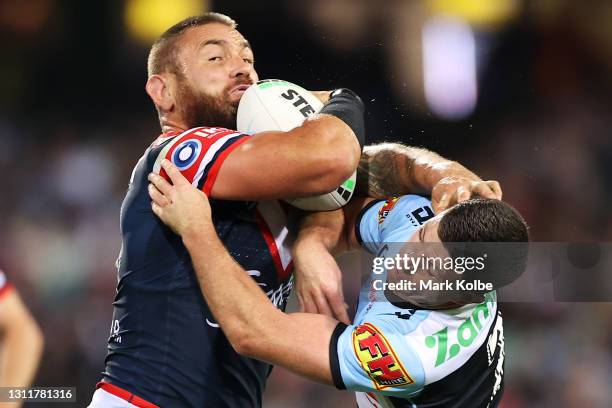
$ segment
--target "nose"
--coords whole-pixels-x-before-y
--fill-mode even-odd
[[[255,73],[253,65],[247,62],[241,57],[234,57],[234,63],[231,70],[230,75],[233,78],[243,77],[250,78],[255,78]]]

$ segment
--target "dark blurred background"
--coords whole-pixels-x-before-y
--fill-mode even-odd
[[[148,48],[156,36],[183,17],[211,10],[231,15],[254,47],[259,78],[281,78],[314,90],[351,87],[366,100],[369,142],[388,140],[425,147],[462,162],[485,178],[500,180],[506,200],[523,212],[535,241],[610,241],[612,237],[610,206],[612,191],[612,2],[605,0],[312,0],[308,1],[172,0],[79,1],[75,0],[0,0],[0,172],[4,175],[0,197],[0,266],[14,283],[39,321],[46,336],[46,351],[35,385],[76,385],[79,406],[86,406],[102,371],[116,281],[114,265],[120,245],[118,213],[133,166],[159,130],[156,113],[144,90]],[[503,304],[506,324],[506,389],[503,407],[612,407],[612,308],[610,303],[540,303]],[[265,396],[265,407],[355,406],[352,394],[315,385],[276,368]],[[353,296],[359,278],[347,273],[347,297]]]

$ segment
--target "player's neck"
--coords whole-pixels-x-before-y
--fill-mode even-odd
[[[409,296],[403,291],[397,292],[386,289],[384,294],[388,301],[399,307],[406,308],[413,308],[429,310],[441,310],[454,309],[474,302],[468,299],[460,300],[451,300],[445,299],[437,301],[429,301],[428,299],[416,296]]]
[[[160,119],[162,129],[162,133],[179,132],[188,131],[189,127],[181,121],[169,119],[167,116],[162,116]]]

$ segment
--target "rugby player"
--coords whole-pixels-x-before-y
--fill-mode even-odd
[[[41,357],[44,342],[41,330],[32,316],[23,303],[17,291],[7,279],[4,273],[0,270],[0,387],[26,387],[30,385],[33,379]],[[0,407],[19,407],[20,403],[0,403]]]
[[[319,114],[289,132],[276,132],[247,136],[233,130],[238,103],[246,88],[258,80],[251,46],[236,29],[235,22],[226,16],[211,13],[181,21],[165,32],[154,44],[149,55],[146,90],[156,106],[163,133],[151,144],[135,167],[121,211],[122,248],[118,261],[118,283],[104,372],[91,403],[92,407],[168,406],[259,407],[270,365],[237,354],[222,332],[200,293],[189,255],[180,238],[169,231],[152,213],[147,192],[147,174],[153,170],[168,177],[158,163],[167,158],[178,166],[191,183],[211,197],[216,231],[234,258],[265,293],[271,306],[282,309],[292,286],[291,235],[288,230],[287,212],[275,198],[309,196],[333,190],[355,170],[364,138],[363,105],[355,94],[345,90],[322,96],[326,103]],[[397,163],[410,164],[410,180],[424,178],[427,191],[440,184],[439,195],[451,195],[464,185],[468,194],[479,185],[487,188],[492,195],[499,194],[463,167],[441,158],[422,155],[422,159],[404,156]],[[446,177],[454,177],[454,185],[439,182]]]
[[[327,316],[301,313],[286,314],[272,307],[256,285],[230,255],[216,235],[206,195],[194,188],[169,161],[162,164],[173,184],[154,173],[149,175],[153,211],[181,237],[190,254],[204,297],[232,345],[238,353],[280,365],[300,375],[338,388],[359,391],[357,399],[359,407],[497,407],[501,398],[503,385],[504,341],[501,314],[497,308],[495,291],[441,291],[433,295],[412,297],[409,291],[371,291],[373,276],[364,283],[354,324],[348,326]],[[527,225],[518,212],[501,200],[477,199],[465,201],[435,216],[428,199],[413,194],[386,200],[357,199],[335,214],[319,213],[302,230],[295,250],[298,255],[305,240],[325,241],[327,249],[363,247],[378,256],[393,256],[393,243],[509,242],[524,243],[528,241]],[[523,250],[485,270],[496,287],[509,282],[523,271],[527,246],[522,245]],[[442,281],[456,281],[459,275],[452,269],[435,271],[421,269],[409,278],[415,281],[426,278]],[[390,269],[386,277],[387,282],[398,282],[403,274]],[[495,279],[499,266],[505,271],[502,277]],[[346,221],[336,222],[345,211]],[[321,253],[304,255],[319,259]]]

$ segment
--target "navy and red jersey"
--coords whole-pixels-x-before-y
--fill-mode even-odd
[[[147,175],[152,171],[159,171],[162,158],[170,159],[194,185],[209,195],[221,165],[230,152],[250,137],[231,130],[204,127],[191,129],[183,133],[162,135],[147,150],[136,166],[121,211],[122,248],[118,263],[118,283],[103,382],[119,387],[155,405],[163,407],[256,407],[261,405],[263,391],[271,365],[237,355],[216,322],[201,293],[189,255],[181,240],[153,214],[147,188]],[[232,256],[259,285],[277,307],[283,309],[292,285],[290,247],[291,236],[288,231],[286,214],[278,201],[252,202],[211,200],[212,216],[217,233]]]

